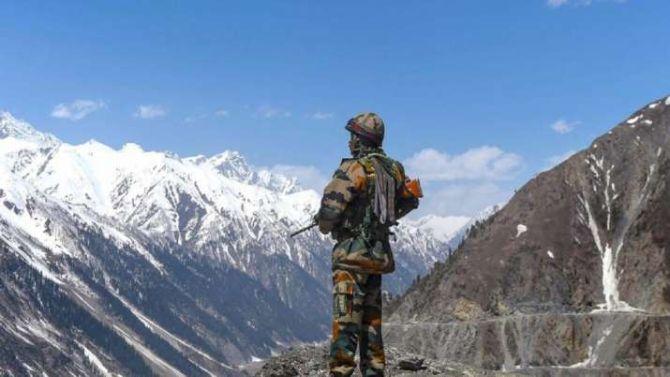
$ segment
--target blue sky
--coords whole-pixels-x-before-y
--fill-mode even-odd
[[[670,93],[669,2],[664,0],[383,1],[335,2],[295,1],[136,1],[76,2],[9,1],[0,6],[0,107],[73,144],[93,138],[117,148],[130,141],[152,150],[168,150],[182,155],[213,154],[228,149],[240,150],[252,164],[304,175],[310,186],[318,186],[347,152],[344,124],[355,112],[377,111],[387,123],[386,150],[422,177],[429,194],[423,214],[467,215],[508,197],[514,190],[558,157],[581,148],[645,103]]]

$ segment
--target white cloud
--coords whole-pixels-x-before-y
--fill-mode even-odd
[[[513,178],[518,172],[522,166],[522,157],[513,153],[505,152],[498,147],[488,146],[482,146],[477,148],[473,148],[459,155],[449,155],[433,149],[424,149],[415,154],[404,162],[408,172],[420,177],[425,180],[440,181],[469,180],[501,180]]]
[[[628,0],[546,0],[546,5],[552,8],[557,8],[568,5],[581,6],[587,6],[591,5],[596,2],[603,2],[620,3],[624,3]]]
[[[513,191],[505,185],[499,184],[501,180],[513,178],[523,165],[521,157],[515,154],[505,152],[496,147],[483,146],[471,149],[459,155],[450,156],[432,149],[425,149],[417,153],[404,163],[410,177],[422,180],[425,195],[418,210],[412,213],[412,218],[432,214],[443,216],[473,216],[488,206],[508,200]],[[314,166],[304,165],[284,165],[280,164],[266,169],[271,172],[298,179],[298,183],[303,187],[322,192],[330,177]]]
[[[223,109],[219,109],[211,113],[201,113],[188,116],[184,118],[184,122],[189,123],[193,123],[207,119],[211,117],[220,118],[227,118],[230,114],[228,110]]]
[[[553,8],[557,8],[564,5],[568,3],[569,0],[547,0],[547,4],[548,6]]]
[[[77,121],[82,119],[94,112],[106,107],[105,102],[98,100],[99,101],[80,99],[78,99],[68,104],[62,103],[55,106],[51,113],[52,117]]]
[[[565,134],[570,132],[574,130],[575,126],[579,125],[581,123],[579,122],[569,122],[563,119],[559,119],[551,125],[551,128],[556,132],[560,134]]]
[[[456,155],[452,155],[433,149],[423,149],[403,162],[409,177],[418,178],[423,182],[425,196],[418,211],[413,216],[432,214],[443,216],[474,216],[486,207],[508,200],[512,193],[510,185],[525,166],[522,157],[493,146],[480,146]],[[508,184],[502,185],[503,180]]]
[[[257,109],[254,115],[255,117],[259,117],[268,119],[279,118],[287,118],[292,116],[291,112],[284,109],[272,106],[261,106],[257,108]]]
[[[167,110],[161,106],[157,105],[141,105],[137,107],[137,108],[133,116],[138,118],[145,119],[152,119],[162,117],[167,114]]]
[[[188,117],[184,118],[184,122],[189,123],[194,123],[198,121],[200,121],[207,118],[208,117],[207,114],[195,114],[197,115],[186,116]]]
[[[497,203],[506,202],[510,198],[513,193],[502,188],[497,184],[490,182],[470,182],[468,183],[451,183],[425,190],[425,195],[420,204],[419,210],[413,216],[418,216],[428,214],[435,214],[443,216],[467,216],[472,217],[487,207]]]
[[[289,165],[281,165],[276,165],[269,169],[273,173],[280,174],[289,177],[296,177],[301,187],[315,190],[318,192],[322,192],[324,187],[329,180],[327,176],[322,173],[319,169],[313,166]]]
[[[214,115],[218,117],[226,117],[230,116],[230,112],[228,110],[224,109],[219,109],[214,112]]]
[[[310,118],[316,120],[323,120],[332,118],[335,115],[332,113],[330,113],[318,111],[314,113],[307,116]]]

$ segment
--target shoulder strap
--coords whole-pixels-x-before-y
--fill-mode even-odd
[[[373,156],[370,159],[376,173],[374,179],[374,194],[372,204],[373,212],[381,224],[388,226],[394,225],[396,221],[395,212],[396,192],[398,188],[396,174],[393,173],[394,167],[393,160],[383,155],[378,156]]]
[[[367,175],[368,174],[374,174],[375,170],[374,171],[374,166],[371,159],[370,160],[369,156],[365,156],[358,159],[357,162],[359,162],[363,167]]]
[[[390,175],[394,178],[398,187],[403,183],[405,178],[404,174],[404,170],[401,164],[395,160],[383,154],[374,153],[367,155],[359,160],[364,167],[367,173],[374,173],[375,169],[374,164],[371,157],[375,157],[374,160],[378,160],[381,167]]]

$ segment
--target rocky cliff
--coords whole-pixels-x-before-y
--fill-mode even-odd
[[[508,204],[475,229],[455,253],[412,287],[395,305],[386,328],[386,339],[389,343],[429,357],[460,362],[494,370],[515,370],[541,373],[585,375],[591,373],[607,373],[625,370],[627,374],[667,373],[670,361],[670,255],[670,98],[653,102],[635,113],[557,167],[538,175],[518,190]]]
[[[388,364],[386,375],[392,377],[423,377],[434,376],[457,377],[520,377],[522,374],[486,370],[465,365],[460,363],[428,359],[388,345],[385,350]],[[328,377],[328,372],[326,367],[328,360],[328,346],[324,344],[306,345],[292,348],[284,354],[273,359],[261,366],[251,367],[245,371],[250,374],[254,372],[257,377],[293,377],[298,376],[321,377]]]

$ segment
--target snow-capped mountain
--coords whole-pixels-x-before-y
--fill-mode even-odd
[[[505,202],[492,205],[487,207],[472,217],[460,216],[441,216],[432,214],[426,215],[415,220],[409,220],[408,224],[418,229],[440,241],[446,243],[450,250],[455,250],[463,240],[467,237],[468,233],[473,226],[484,221],[490,217],[503,207]]]
[[[6,250],[0,272],[3,282],[15,287],[0,299],[0,306],[10,314],[0,316],[16,342],[46,344],[51,351],[75,362],[61,371],[79,372],[88,365],[135,374],[145,367],[159,373],[216,374],[235,373],[229,366],[257,357],[264,357],[288,343],[320,339],[327,333],[330,308],[330,240],[313,230],[291,240],[289,232],[307,223],[318,207],[320,194],[301,188],[295,179],[250,167],[239,153],[228,151],[211,157],[199,156],[182,158],[170,153],[147,151],[130,142],[117,150],[93,140],[76,146],[66,143],[4,113],[0,113],[0,247]],[[445,259],[449,250],[445,242],[409,223],[397,227],[395,244],[397,272],[385,279],[386,290],[401,292],[417,274],[423,274],[437,261]],[[32,368],[45,364],[45,352],[30,356],[15,354]],[[50,300],[58,301],[67,314],[49,312],[43,305]],[[115,352],[101,340],[113,337],[126,341]],[[86,329],[71,327],[72,316],[96,325]],[[137,361],[129,366],[118,360],[133,354]],[[27,277],[17,277],[8,266],[21,270]],[[9,302],[21,302],[23,306],[13,307]]]
[[[436,238],[444,242],[450,242],[456,235],[471,219],[470,217],[462,216],[442,216],[431,214],[429,214],[411,222],[412,225],[429,233]]]
[[[456,250],[461,243],[466,239],[471,229],[478,224],[483,222],[492,216],[505,206],[506,202],[502,202],[487,207],[468,220],[460,229],[451,234],[449,238],[445,240],[451,250]]]

